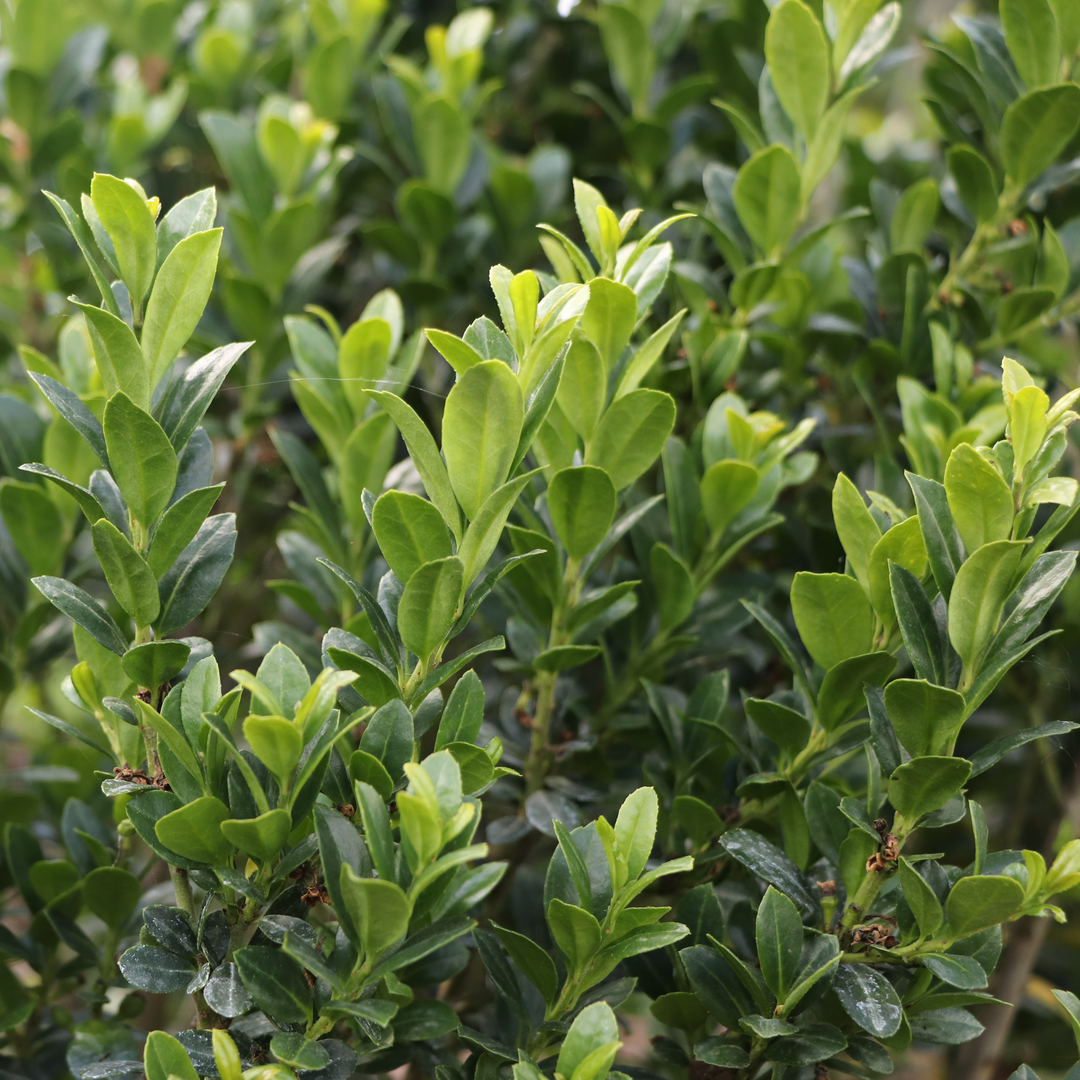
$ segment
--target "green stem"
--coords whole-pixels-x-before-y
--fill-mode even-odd
[[[192,890],[187,870],[169,864],[169,869],[175,892],[177,906],[193,919],[196,915]]]

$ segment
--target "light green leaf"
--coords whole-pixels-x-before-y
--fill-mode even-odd
[[[766,28],[765,54],[774,87],[782,105],[797,129],[808,142],[813,136],[827,104],[830,84],[829,45],[823,28],[811,9],[799,0],[783,0],[772,12]]]
[[[484,358],[466,342],[452,334],[441,330],[429,328],[424,331],[429,342],[447,361],[459,376],[476,364],[484,362]]]
[[[556,401],[566,418],[577,433],[585,442],[590,439],[603,412],[607,391],[607,373],[597,347],[585,337],[577,337],[572,342],[566,355],[562,374],[556,395]]]
[[[163,1031],[152,1031],[147,1039],[144,1052],[144,1066],[147,1080],[199,1080],[198,1075],[183,1045],[174,1037]]]
[[[874,613],[863,589],[855,579],[839,574],[817,574],[801,572],[795,575],[791,592],[792,609],[796,625],[807,650],[816,662],[828,669],[851,657],[869,653],[873,642]]]
[[[734,182],[733,197],[739,219],[757,247],[768,258],[774,258],[781,254],[796,229],[799,214],[801,181],[799,166],[793,154],[784,145],[774,144],[754,155],[742,165]],[[800,0],[784,0],[784,6],[805,7]]]
[[[580,327],[596,347],[603,361],[606,371],[610,372],[628,343],[637,319],[637,299],[633,290],[625,285],[600,276],[589,282],[589,299],[580,321]]]
[[[1000,0],[999,12],[1009,53],[1015,62],[1017,70],[1029,90],[1054,83],[1059,77],[1060,63],[1059,40],[1057,20],[1048,0]]]
[[[232,858],[234,847],[222,834],[221,823],[231,817],[230,812],[223,802],[213,796],[204,796],[160,818],[154,827],[158,840],[168,849],[196,862],[214,865],[226,865]]]
[[[113,475],[135,520],[147,527],[153,524],[168,504],[175,488],[177,473],[177,457],[168,437],[156,420],[133,403],[127,395],[121,392],[113,396],[105,406],[103,428]]]
[[[261,860],[270,861],[275,859],[285,844],[292,827],[290,813],[285,809],[277,808],[251,819],[228,819],[221,822],[220,827],[222,833],[229,842],[245,853]]]
[[[938,212],[940,201],[936,180],[927,178],[908,187],[901,197],[894,211],[890,227],[891,246],[894,252],[920,252],[932,228]]]
[[[1080,86],[1071,82],[1032,91],[1012,103],[1003,116],[1000,138],[1000,151],[1007,177],[1017,186],[1022,188],[1034,180],[1056,161],[1080,125]]]
[[[303,747],[301,730],[293,723],[279,716],[263,716],[251,715],[245,719],[243,727],[245,737],[255,755],[278,781],[283,783],[290,777],[299,761]]]
[[[463,586],[463,564],[460,558],[453,556],[423,564],[411,576],[402,593],[398,608],[398,630],[404,643],[417,657],[426,660],[442,642],[453,623]]]
[[[142,335],[142,344],[151,390],[155,387],[196,328],[209,298],[215,276],[222,233],[220,228],[191,235],[177,243],[162,265],[157,277],[147,306]]]
[[[121,278],[131,294],[133,306],[139,308],[150,289],[157,263],[157,239],[155,221],[144,197],[125,181],[106,174],[95,174],[91,183],[91,201],[101,223],[112,242]]]
[[[60,570],[66,550],[65,524],[62,513],[43,486],[5,479],[0,486],[0,513],[16,548],[33,576],[54,574]]]
[[[856,578],[865,588],[869,589],[869,569],[871,553],[881,538],[881,530],[867,508],[858,490],[846,475],[840,472],[834,485],[832,499],[833,517],[837,533]]]
[[[708,467],[700,483],[700,494],[704,515],[711,531],[716,535],[720,535],[751,501],[759,486],[760,479],[757,469],[751,465],[741,461],[727,459],[713,463]]]
[[[1024,890],[1020,883],[1011,877],[974,875],[960,878],[947,895],[945,911],[950,935],[953,939],[964,938],[981,930],[1004,922],[1020,907],[1024,897]]]
[[[869,589],[872,605],[884,623],[891,624],[896,617],[891,585],[889,563],[895,563],[921,580],[926,573],[928,562],[925,544],[918,517],[913,515],[887,530],[871,551],[868,571]]]
[[[885,703],[889,718],[900,742],[913,757],[950,755],[964,717],[965,704],[963,696],[954,690],[932,684],[925,680],[899,679],[890,683],[885,690]]]
[[[597,466],[607,472],[616,490],[620,491],[634,481],[655,462],[674,426],[675,406],[671,396],[656,390],[638,389],[615,402],[607,409],[588,448],[586,463]]]
[[[890,803],[910,823],[915,823],[925,815],[941,808],[962,789],[970,774],[971,762],[960,758],[933,756],[916,757],[895,770],[889,781],[888,795]]]
[[[142,408],[148,408],[150,400],[149,370],[142,349],[128,324],[103,309],[76,303],[85,316],[99,373],[107,392],[111,395],[119,390],[125,393]]]
[[[514,478],[495,490],[487,497],[476,516],[467,529],[458,553],[464,565],[463,582],[466,588],[487,564],[497,545],[508,517],[518,497],[535,473],[527,473]]]
[[[414,494],[394,490],[383,493],[376,501],[372,513],[372,526],[382,554],[397,578],[404,586],[420,565],[450,556],[452,552],[450,536],[443,519],[434,504]]]
[[[461,524],[457,501],[444,463],[429,429],[411,407],[396,395],[383,390],[369,393],[391,417],[400,432],[429,497],[438,509],[457,540],[461,540]]]
[[[593,550],[605,537],[613,519],[616,507],[616,493],[610,477],[603,469],[590,465],[562,469],[553,476],[548,489],[548,507],[556,533],[571,559],[581,560]]]
[[[1014,515],[1011,489],[994,466],[968,443],[962,443],[954,449],[945,468],[944,481],[950,510],[966,550],[972,553],[985,544],[1007,539],[1012,529]]]
[[[338,368],[343,384],[343,390],[357,420],[363,419],[367,406],[366,390],[378,389],[378,383],[386,375],[392,339],[392,330],[389,323],[381,318],[366,318],[353,323],[345,333],[339,345]]]
[[[650,336],[637,350],[626,366],[620,378],[613,399],[618,400],[639,387],[642,380],[652,369],[659,360],[686,313],[685,309],[678,312]]]
[[[966,672],[961,689],[966,688],[974,674],[972,669],[997,626],[1005,602],[1012,591],[1018,566],[1026,545],[1021,542],[1003,540],[988,544],[975,551],[963,564],[957,574],[950,596],[948,608],[948,631],[950,641],[962,660]]]
[[[613,883],[617,889],[627,882],[634,882],[641,874],[652,851],[656,831],[659,808],[657,796],[653,787],[640,787],[623,801],[615,824],[614,847],[619,879]]]
[[[470,520],[476,516],[487,497],[505,482],[517,447],[524,419],[524,403],[518,381],[507,365],[497,360],[479,363],[465,372],[448,395],[443,420],[443,445],[450,482],[461,506]]]

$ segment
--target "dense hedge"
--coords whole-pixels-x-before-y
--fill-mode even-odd
[[[894,0],[520,0],[483,6],[355,0],[19,0],[0,6],[0,335],[0,693],[2,697],[0,1072],[3,1076],[340,1080],[403,1068],[439,1080],[874,1077],[921,1062],[957,1078],[1080,1076],[1074,900],[1080,884],[1080,778],[1070,675],[1080,613],[1075,579],[1080,359],[1080,7],[1072,0],[1012,0],[926,26]]]

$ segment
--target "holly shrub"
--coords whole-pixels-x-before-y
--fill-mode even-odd
[[[893,0],[514,0],[483,6],[356,0],[11,0],[0,7],[0,336],[0,695],[2,699],[0,1077],[331,1080],[403,1070],[436,1080],[799,1080],[880,1076],[921,1061],[955,1078],[1080,1076],[1076,919],[1080,882],[1080,715],[1069,689],[1079,625],[1080,484],[1080,6],[1073,0],[992,0],[933,17]]]

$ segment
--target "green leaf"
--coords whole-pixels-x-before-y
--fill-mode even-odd
[[[903,1019],[903,1006],[893,986],[882,974],[865,964],[842,964],[837,968],[832,987],[844,1010],[861,1028],[877,1038],[890,1038],[899,1030]]]
[[[452,196],[466,170],[472,149],[472,136],[464,113],[446,97],[433,95],[418,103],[413,114],[415,142],[423,167],[424,178],[434,189],[447,196]]]
[[[973,675],[973,667],[995,631],[1004,605],[1013,589],[1017,568],[1026,546],[1023,542],[1003,540],[987,544],[973,553],[960,568],[949,600],[948,621],[949,639],[964,664],[968,686]]]
[[[951,938],[955,940],[969,936],[981,930],[1005,922],[1023,904],[1024,892],[1023,886],[1011,877],[974,875],[962,878],[954,884],[946,899],[945,912]]]
[[[495,930],[514,963],[531,983],[539,990],[545,1001],[551,1004],[556,1000],[559,990],[559,981],[554,962],[548,954],[530,938],[493,924]]]
[[[322,1071],[330,1064],[330,1056],[325,1044],[309,1039],[301,1032],[277,1032],[270,1041],[270,1050],[276,1060],[284,1065],[304,1071]]]
[[[277,1023],[310,1023],[312,1016],[311,989],[304,975],[303,968],[280,950],[261,946],[246,946],[235,953],[235,961],[244,985],[260,1009]]]
[[[423,331],[433,347],[443,356],[458,375],[462,375],[471,367],[484,361],[485,357],[480,355],[471,345],[454,335],[444,331],[430,328]]]
[[[607,372],[612,370],[629,341],[637,319],[637,298],[633,290],[627,286],[604,277],[599,277],[589,281],[589,299],[580,321],[580,326],[598,351]]]
[[[0,486],[0,512],[10,536],[32,575],[55,573],[61,569],[66,548],[65,523],[61,511],[43,486],[6,479]]]
[[[499,360],[481,362],[466,371],[448,395],[443,420],[443,444],[450,483],[467,517],[471,520],[476,516],[487,497],[505,482],[516,451],[524,419],[524,404],[518,381],[508,366]]]
[[[1039,176],[1055,162],[1072,138],[1080,124],[1080,87],[1071,82],[1034,90],[1012,102],[1003,116],[1000,137],[1000,152],[1007,176],[1017,187],[1024,187]]]
[[[890,566],[894,564],[901,567],[917,580],[925,576],[928,562],[922,531],[917,517],[911,517],[895,525],[887,531],[875,545],[871,553],[868,571],[870,597],[873,607],[885,624],[890,625],[896,620],[896,610],[893,595]]]
[[[963,560],[961,542],[949,507],[946,490],[943,485],[933,480],[908,472],[906,476],[914,494],[920,525],[931,570],[941,593],[948,601],[956,574]]]
[[[810,721],[794,709],[775,701],[747,698],[742,702],[748,718],[787,755],[794,756],[806,745],[809,740],[811,730]]]
[[[955,180],[960,199],[980,223],[988,223],[993,221],[998,211],[998,187],[992,169],[984,157],[972,147],[965,144],[960,144],[949,148],[947,155],[949,172]]]
[[[846,1037],[835,1026],[825,1023],[800,1024],[800,1034],[775,1040],[768,1045],[765,1055],[768,1060],[791,1066],[808,1065],[831,1057],[845,1049],[847,1045]]]
[[[802,640],[813,659],[828,670],[851,657],[869,653],[873,642],[874,614],[864,591],[855,579],[839,574],[815,574],[800,571],[794,578],[791,593],[793,615]]]
[[[103,518],[92,526],[93,544],[107,581],[118,603],[135,620],[136,626],[145,627],[153,623],[161,611],[156,578],[144,558],[124,535],[107,519]]]
[[[406,932],[411,912],[411,906],[403,890],[392,881],[359,877],[350,865],[342,865],[341,870],[341,889],[346,908],[359,932],[362,950],[369,962],[373,962],[403,937]]]
[[[372,510],[372,526],[381,551],[399,581],[406,585],[413,573],[421,564],[449,557],[452,552],[449,532],[437,508],[430,502],[416,495],[392,490],[384,493],[376,501]]]
[[[940,684],[948,682],[949,656],[951,651],[947,638],[944,610],[939,621],[922,586],[910,571],[898,565],[890,564],[890,585],[897,618],[909,658],[918,676]]]
[[[121,656],[126,652],[128,641],[107,611],[86,592],[66,580],[57,577],[41,576],[32,579],[32,583],[55,607],[89,633],[98,644]]]
[[[565,1037],[557,1059],[556,1068],[564,1077],[573,1078],[581,1064],[598,1048],[607,1046],[618,1040],[619,1034],[618,1024],[610,1005],[603,1001],[598,1001],[583,1009],[576,1017]]]
[[[742,1017],[756,1013],[759,1007],[730,965],[728,959],[717,950],[704,946],[694,946],[680,951],[679,955],[684,965],[691,985],[706,1008],[715,1019],[728,1028],[737,1028]]]
[[[925,954],[920,957],[922,964],[948,985],[967,990],[977,990],[985,988],[988,983],[986,972],[974,957],[961,955]]]
[[[434,750],[438,751],[455,742],[476,743],[483,719],[484,703],[484,687],[475,671],[469,669],[455,685],[445,706],[439,725]]]
[[[899,200],[890,223],[890,240],[893,252],[921,252],[937,216],[940,200],[936,181],[932,178],[927,178],[908,187]]]
[[[825,731],[832,731],[851,718],[863,707],[865,700],[864,691],[867,686],[878,686],[884,683],[896,666],[895,658],[885,653],[879,652],[848,658],[826,672],[818,694],[818,719]]]
[[[303,740],[299,727],[280,716],[261,716],[253,715],[246,718],[243,726],[244,736],[255,755],[279,782],[284,782],[291,776],[299,761],[303,747]]]
[[[423,564],[411,576],[402,593],[398,606],[398,630],[405,645],[419,658],[427,659],[442,642],[452,625],[463,586],[463,565],[460,558],[452,556]]]
[[[287,809],[277,808],[251,819],[225,819],[220,824],[221,832],[231,844],[253,857],[269,862],[275,859],[285,845],[292,828],[291,817]]]
[[[722,460],[709,465],[700,481],[700,497],[705,518],[713,534],[719,536],[750,503],[758,489],[760,480],[758,470],[748,463],[735,460]]]
[[[103,432],[99,420],[83,402],[79,397],[58,381],[40,373],[30,372],[30,376],[38,388],[60,414],[83,438],[105,468],[109,467],[108,456]]]
[[[986,744],[972,756],[972,777],[980,774],[990,768],[1008,754],[1029,742],[1042,738],[1065,734],[1074,729],[1076,725],[1069,721],[1052,721],[1000,737]]]
[[[204,796],[162,817],[155,825],[155,832],[160,842],[168,848],[193,861],[213,865],[226,865],[233,855],[233,845],[222,835],[221,822],[231,817],[228,807],[217,798],[210,796]]]
[[[360,742],[360,749],[377,758],[395,781],[401,778],[404,764],[412,759],[414,735],[413,718],[407,707],[398,699],[380,708],[370,719]]]
[[[183,641],[162,640],[147,642],[131,649],[121,658],[125,674],[140,687],[153,688],[160,687],[169,682],[179,674],[187,664],[192,648]]]
[[[686,313],[685,310],[678,312],[651,335],[635,352],[625,367],[619,379],[614,398],[616,400],[637,389],[643,379],[656,365],[681,322]],[[582,438],[588,438],[584,433]]]
[[[632,103],[635,114],[645,114],[656,63],[655,53],[651,44],[648,29],[636,11],[628,5],[605,4],[598,9],[597,14],[605,53],[608,57],[613,74]],[[578,205],[579,216],[583,212]]]
[[[177,456],[166,434],[157,422],[122,392],[111,397],[105,407],[103,428],[113,475],[134,518],[145,527],[149,527],[166,508],[175,488],[177,473]]]
[[[212,229],[188,236],[175,245],[158,272],[147,306],[142,335],[142,346],[151,390],[155,387],[195,330],[209,298],[215,276],[222,229]]]
[[[698,1060],[720,1068],[737,1070],[750,1066],[750,1057],[747,1051],[738,1043],[730,1041],[730,1037],[709,1037],[698,1042],[693,1049],[694,1057]]]
[[[835,167],[839,158],[847,120],[853,106],[867,86],[856,86],[830,105],[822,117],[808,145],[806,157],[802,166],[801,187],[801,204],[806,207],[818,186]]]
[[[1021,77],[1028,88],[1033,89],[1053,83],[1059,78],[1060,59],[1057,20],[1048,0],[1001,0],[999,11],[1007,47]]]
[[[541,671],[556,672],[579,666],[600,655],[602,650],[599,646],[581,645],[566,645],[546,649],[535,657],[532,662],[532,666],[537,670]]]
[[[668,394],[648,389],[638,389],[614,402],[606,411],[588,448],[585,461],[606,471],[616,490],[621,491],[645,472],[658,458],[674,425],[675,415],[674,401]]]
[[[351,325],[339,344],[338,367],[345,395],[357,419],[362,419],[367,407],[366,390],[378,389],[378,383],[386,376],[393,336],[391,325],[384,318],[362,318]]]
[[[102,309],[76,303],[85,316],[99,373],[106,390],[110,395],[118,391],[126,392],[139,407],[145,409],[149,407],[151,390],[147,365],[140,345],[127,323]]]
[[[655,543],[650,551],[650,568],[659,617],[661,630],[665,632],[675,629],[690,616],[695,600],[695,586],[686,562],[677,557],[665,543]]]
[[[223,491],[224,483],[211,487],[198,488],[189,492],[167,509],[156,529],[146,559],[152,574],[156,577],[161,577],[170,569],[181,553],[194,538]]]
[[[464,566],[463,583],[467,587],[487,564],[499,542],[508,517],[521,493],[536,473],[530,472],[518,476],[499,487],[488,496],[467,529],[459,550],[459,554]]]
[[[941,927],[944,917],[943,910],[935,892],[906,858],[901,857],[899,861],[899,874],[904,896],[917,922],[920,936],[924,938],[932,936]]]
[[[766,28],[765,53],[776,94],[797,129],[809,143],[828,102],[830,84],[829,45],[823,29],[811,9],[799,0],[784,0],[772,12]]]
[[[616,505],[616,493],[610,477],[603,469],[588,465],[559,470],[552,478],[548,488],[548,507],[556,533],[571,559],[580,561],[594,549],[605,537],[614,517]]]
[[[60,214],[75,240],[88,266],[108,311],[119,318],[120,313],[117,302],[109,283],[110,273],[98,258],[96,243],[88,226],[75,210],[65,200],[50,192],[43,192]]]
[[[558,406],[577,434],[586,441],[591,438],[603,412],[607,394],[607,372],[598,349],[586,337],[574,337],[566,354],[556,396]]]
[[[124,868],[111,866],[99,866],[89,872],[82,882],[82,896],[87,908],[111,929],[118,929],[132,916],[142,894],[142,886],[138,878]]]
[[[133,307],[139,308],[150,289],[157,266],[157,239],[155,221],[144,197],[125,181],[106,174],[95,174],[91,183],[91,201],[104,229],[112,242],[121,278],[131,294]]]
[[[961,443],[951,454],[945,469],[944,479],[949,506],[958,531],[967,551],[974,552],[985,544],[1007,539],[1012,529],[1014,514],[1011,488],[996,469],[971,444]]]
[[[368,394],[389,414],[400,432],[429,497],[438,509],[457,540],[461,541],[461,524],[457,501],[444,463],[429,429],[415,412],[399,397],[386,391],[372,391]]]
[[[739,219],[756,246],[768,258],[774,258],[782,253],[798,224],[801,178],[798,164],[793,154],[783,145],[775,144],[755,154],[740,168],[733,187],[734,202]],[[800,0],[784,0],[783,7],[804,8]]]
[[[855,485],[844,474],[840,472],[833,488],[832,503],[833,517],[837,532],[855,577],[865,588],[869,589],[869,569],[871,553],[881,538],[881,530],[867,508]]]
[[[565,958],[568,970],[572,976],[583,972],[603,943],[600,925],[594,916],[581,908],[567,904],[556,897],[551,900],[548,907],[547,920],[553,939]]]
[[[909,822],[914,823],[927,814],[941,808],[962,789],[970,774],[971,763],[963,759],[948,757],[926,756],[915,758],[895,771],[890,778],[888,793],[889,800],[895,809]]]
[[[965,717],[965,702],[962,695],[953,690],[931,684],[925,680],[897,679],[886,687],[884,699],[889,718],[900,742],[913,757],[951,755],[959,731]]]
[[[656,791],[651,787],[640,787],[625,799],[620,809],[615,826],[614,837],[614,848],[619,880],[612,882],[617,891],[625,882],[635,882],[642,872],[653,848],[659,811]]]
[[[221,514],[207,518],[196,535],[159,582],[159,593],[162,603],[162,610],[155,627],[158,636],[176,632],[201,613],[219,586],[230,564],[237,537],[234,514]]]
[[[756,940],[759,965],[766,983],[775,995],[779,1003],[783,1004],[798,972],[803,945],[803,927],[800,915],[793,902],[770,885],[758,909],[756,923]]]
[[[147,1080],[199,1080],[198,1074],[183,1045],[174,1037],[163,1031],[152,1031],[147,1039],[144,1052],[144,1066]]]

